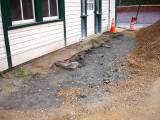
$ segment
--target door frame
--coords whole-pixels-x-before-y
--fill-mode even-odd
[[[94,0],[94,22],[93,20],[94,24],[94,34],[101,33],[102,29],[101,31],[102,27],[102,0],[98,0]],[[87,0],[81,0],[81,36],[82,38],[87,37],[87,15],[88,17],[87,12]],[[85,12],[84,10],[83,5],[85,1]],[[99,1],[99,6],[97,9],[97,2]],[[99,11],[98,9],[99,7]]]
[[[95,34],[100,33],[101,33],[102,29],[101,31],[102,27],[102,0],[96,0],[95,1],[94,5],[95,3],[95,11],[94,9],[95,13],[94,11],[95,15]],[[99,1],[99,6],[97,9],[97,2]],[[98,10],[98,8],[99,8],[99,9]]]
[[[87,37],[87,15],[88,17],[87,12],[87,0],[81,0],[81,36],[82,38]],[[84,7],[83,4],[85,5],[85,8],[82,7]],[[84,2],[85,2],[85,3],[84,4]]]

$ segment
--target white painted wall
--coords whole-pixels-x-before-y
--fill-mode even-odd
[[[7,58],[5,45],[3,31],[3,27],[2,23],[1,10],[0,12],[0,71],[4,71],[4,70],[8,69],[8,67]]]
[[[44,24],[23,28],[11,30],[8,31],[10,46],[11,50],[12,62],[13,66],[15,66],[33,59],[41,56],[59,49],[64,47],[64,35],[63,26],[63,22],[57,22],[53,23]]]
[[[67,45],[70,45],[75,43],[79,41],[81,37],[81,16],[80,18],[81,14],[81,0],[65,0],[65,6],[66,22],[66,33],[67,41]]]
[[[109,15],[108,9],[109,11],[109,0],[102,0],[102,32],[104,32],[108,30],[108,15],[109,17],[108,13]]]
[[[110,20],[111,22],[109,23],[112,23],[112,18],[116,19],[115,18],[115,0],[110,0],[110,11],[111,9],[110,14]]]

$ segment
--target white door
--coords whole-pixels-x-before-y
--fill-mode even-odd
[[[91,35],[94,34],[94,0],[87,0],[87,16],[88,14],[87,21],[87,35]]]

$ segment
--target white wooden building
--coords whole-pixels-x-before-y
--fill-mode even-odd
[[[81,39],[86,38],[95,34],[107,31],[111,23],[111,19],[115,17],[115,0],[0,0],[0,45],[0,71],[3,71],[31,60],[49,53],[64,47],[75,43],[80,41]]]

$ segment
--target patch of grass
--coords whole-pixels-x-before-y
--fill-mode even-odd
[[[82,51],[83,50],[83,46],[80,47],[76,49],[79,51]]]
[[[15,75],[16,74],[16,70],[13,70],[12,73],[13,74]]]
[[[21,69],[23,68],[18,68],[17,71],[18,72],[17,76],[18,78],[22,78],[26,76],[24,70]]]
[[[76,43],[77,46],[81,45],[81,41],[79,42]]]
[[[91,40],[92,47],[93,46],[95,46],[95,44],[99,44],[100,42],[99,41],[94,39],[95,40]]]
[[[8,78],[9,78],[9,74],[5,74],[5,77]]]
[[[4,73],[0,72],[0,78],[3,78],[3,74]]]
[[[117,36],[115,34],[111,34],[110,37],[112,37]]]
[[[34,73],[30,70],[28,74],[28,76],[32,76],[33,74]]]
[[[30,76],[33,76],[33,72],[30,70],[27,72],[23,71],[25,70],[21,68],[19,68],[10,72],[12,73],[10,74],[11,73],[7,74],[9,73],[3,74],[4,73],[0,72],[0,78],[7,78],[8,79],[14,77],[18,78],[22,78]]]

